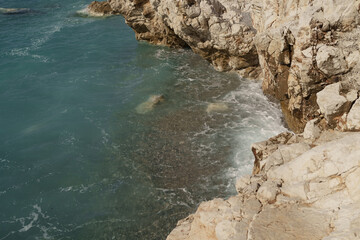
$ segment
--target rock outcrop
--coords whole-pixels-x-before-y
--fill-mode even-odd
[[[261,71],[259,64],[257,51],[253,41],[256,34],[256,30],[252,24],[251,13],[251,6],[250,2],[243,2],[235,0],[213,0],[209,1],[191,0],[181,0],[177,1],[167,0],[108,0],[105,4],[110,4],[113,13],[119,13],[123,15],[128,25],[134,29],[137,39],[147,41],[153,44],[170,46],[171,47],[189,47],[196,53],[202,56],[213,64],[216,69],[220,71],[228,71],[232,70],[237,71],[243,76],[254,78],[259,78]]]
[[[127,24],[134,30],[137,40],[142,40],[147,41],[153,44],[160,45],[164,45],[172,47],[187,47],[187,43],[174,33],[173,29],[166,25],[159,14],[155,10],[153,4],[148,0],[109,0],[108,2],[115,13],[119,13],[124,16]]]
[[[360,86],[360,0],[177,0],[107,0],[113,13],[120,13],[135,31],[137,39],[172,47],[188,47],[209,61],[220,71],[237,71],[241,76],[262,79],[263,91],[280,101],[286,122],[293,131],[300,134],[284,133],[252,146],[255,159],[252,175],[241,178],[236,185],[238,195],[225,200],[217,199],[202,203],[194,214],[180,221],[167,240],[187,239],[191,240],[278,239],[360,239],[360,149],[358,145],[360,138]],[[221,110],[226,109],[213,104],[208,112]]]
[[[236,185],[238,195],[225,200],[217,199],[207,202],[201,203],[196,213],[179,222],[177,227],[172,231],[167,240],[193,239],[200,240],[221,240],[242,239],[263,240],[267,239],[282,240],[295,239],[314,240],[322,239],[327,240],[334,239],[360,239],[360,190],[359,186],[360,176],[360,149],[357,144],[360,140],[360,133],[346,133],[329,130],[324,132],[316,138],[306,139],[301,135],[293,135],[289,133],[283,133],[269,140],[253,145],[253,151],[257,160],[254,167],[254,175],[240,178]]]

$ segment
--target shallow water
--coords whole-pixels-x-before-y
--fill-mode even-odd
[[[215,72],[208,63],[188,50],[175,50],[137,42],[132,31],[121,17],[99,18],[85,18],[77,16],[76,11],[83,9],[91,1],[20,0],[8,1],[0,0],[0,8],[29,8],[34,10],[27,14],[15,15],[0,15],[0,232],[0,239],[164,239],[177,221],[195,210],[199,202],[217,197],[227,197],[234,193],[234,177],[250,172],[253,159],[250,149],[251,143],[265,139],[283,130],[280,111],[262,95],[259,83],[243,79],[234,74]],[[146,114],[137,114],[136,107],[155,94],[164,94],[165,101]],[[222,112],[205,112],[208,104],[217,102],[226,103],[229,109]]]

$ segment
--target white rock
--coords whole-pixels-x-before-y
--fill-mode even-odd
[[[360,201],[360,163],[358,167],[358,168],[347,176],[346,179],[345,183],[349,193],[351,197],[354,201]],[[360,162],[360,154],[359,157],[359,164]]]
[[[341,83],[339,82],[327,86],[321,91],[317,93],[317,103],[319,107],[321,112],[322,112],[327,120],[332,120],[331,118],[338,116],[341,116],[347,109],[348,104],[348,100],[344,96],[340,95],[341,87]]]
[[[279,188],[278,183],[272,181],[268,181],[264,183],[263,183],[261,187],[259,188],[256,197],[260,200],[262,204],[269,203],[273,203],[276,201],[276,197],[279,192],[280,192]]]
[[[305,127],[303,135],[305,139],[315,140],[316,139],[320,136],[321,131],[319,127],[316,125],[317,119],[313,119],[308,122],[307,123]]]
[[[321,70],[326,74],[331,76],[346,72],[348,69],[347,63],[345,59],[345,57],[341,49],[332,46],[328,46],[324,45],[324,46],[320,47],[317,53],[316,57],[317,65],[319,68]]]
[[[348,130],[360,130],[360,99],[358,99],[354,104],[350,110],[350,111],[347,116],[346,121],[346,126]]]

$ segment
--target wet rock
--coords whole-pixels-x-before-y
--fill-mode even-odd
[[[108,16],[112,14],[114,12],[109,3],[110,2],[105,1],[101,2],[97,1],[93,1],[88,7],[88,9],[89,15],[94,16]]]
[[[4,14],[5,15],[18,15],[30,13],[36,12],[35,11],[29,8],[0,8],[0,13]]]
[[[152,111],[155,106],[163,102],[165,99],[163,95],[151,95],[148,99],[148,100],[142,103],[136,107],[136,112],[140,114],[144,114],[149,112]]]
[[[126,22],[130,27],[134,29],[136,38],[138,40],[144,40],[156,45],[163,45],[173,47],[181,48],[188,47],[187,43],[177,35],[174,32],[159,14],[156,9],[158,5],[155,1],[143,0],[134,1],[124,0],[110,0],[109,3],[114,12],[121,14],[125,18]]]
[[[212,103],[208,104],[206,111],[208,113],[216,112],[220,112],[227,111],[229,108],[227,104],[225,103]]]

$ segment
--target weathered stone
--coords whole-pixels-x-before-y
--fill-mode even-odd
[[[280,182],[266,181],[265,183],[261,185],[257,192],[257,197],[260,201],[263,204],[270,203],[270,204],[275,202],[276,201],[276,197],[277,195],[280,191],[279,186],[280,188],[281,184]]]
[[[89,15],[96,16],[104,16],[113,14],[113,10],[110,5],[109,2],[105,1],[101,2],[97,1],[93,1],[88,7],[88,9]]]
[[[318,49],[318,51],[316,57],[317,66],[318,66],[320,70],[324,72],[327,76],[331,76],[346,72],[348,69],[347,63],[345,59],[345,57],[341,49],[330,46],[323,46]]]
[[[315,209],[299,206],[285,206],[281,208],[275,208],[268,206],[256,217],[249,230],[249,239],[260,240],[287,240],[291,239],[306,240],[316,240],[321,239],[326,236],[331,232],[331,228],[329,226],[331,219],[330,215],[325,211],[320,211]]]
[[[318,120],[319,119],[315,119],[310,121],[306,124],[303,135],[305,139],[315,140],[316,139],[320,136],[321,130],[316,124],[316,123]]]
[[[350,106],[350,103],[345,96],[341,95],[341,89],[342,91],[341,83],[335,83],[326,87],[321,91],[317,93],[317,103],[319,106],[320,110],[328,121],[329,122],[333,121],[334,118],[340,116],[349,110]]]
[[[316,146],[311,149],[303,141],[307,139],[297,138],[298,142],[281,144],[276,151],[278,152],[283,148],[287,160],[257,175],[242,178],[239,184],[239,195],[231,198],[227,201],[215,200],[201,205],[193,218],[200,221],[191,221],[190,234],[179,233],[179,238],[170,239],[261,239],[332,239],[351,239],[359,230],[356,224],[360,218],[360,192],[358,185],[360,178],[360,150],[357,146],[360,139],[360,133],[345,133],[330,131],[325,131],[313,144]],[[188,229],[189,221],[185,221],[184,226],[178,225],[177,229]],[[245,191],[254,184],[257,186],[254,191]],[[299,148],[304,148],[296,154],[289,153]],[[351,214],[348,208],[353,210]]]
[[[346,121],[346,128],[349,130],[360,130],[360,99],[358,99],[355,103],[350,110],[350,111],[347,116]]]
[[[250,183],[250,176],[244,176],[240,178],[236,181],[236,189],[238,193],[242,193],[244,188],[248,186]]]

